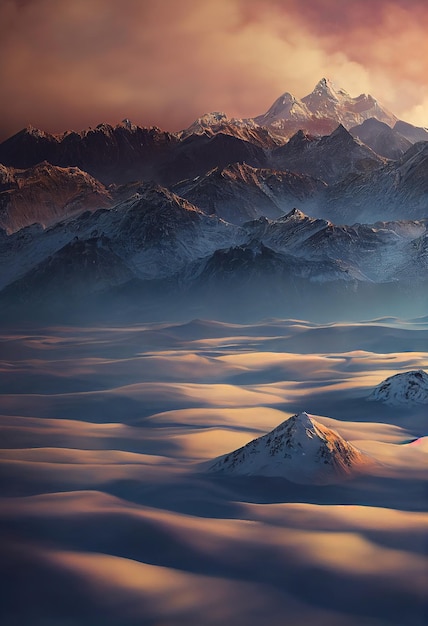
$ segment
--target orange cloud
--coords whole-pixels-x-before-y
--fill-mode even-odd
[[[0,79],[3,89],[0,133],[5,136],[30,123],[52,131],[95,125],[101,121],[116,122],[126,116],[143,125],[156,124],[168,129],[182,128],[206,111],[223,110],[230,116],[251,116],[264,112],[281,92],[290,91],[299,97],[308,93],[322,76],[326,75],[354,95],[369,91],[400,117],[422,124],[426,115],[425,78],[428,68],[428,46],[424,26],[427,22],[428,5],[420,0],[367,2],[362,1],[314,0],[302,3],[295,0],[193,0],[145,2],[134,0],[75,0],[71,3],[64,0],[6,0],[0,4],[0,55],[8,61],[0,66]]]

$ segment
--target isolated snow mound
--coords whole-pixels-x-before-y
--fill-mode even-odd
[[[368,398],[369,400],[380,401],[390,405],[401,405],[428,404],[428,374],[422,370],[415,370],[397,374],[387,378],[375,388]]]
[[[243,447],[219,458],[209,467],[209,471],[233,475],[281,477],[296,483],[309,484],[324,484],[337,482],[354,474],[371,463],[369,458],[334,431],[322,425],[304,411],[289,418],[267,434],[252,441]]]

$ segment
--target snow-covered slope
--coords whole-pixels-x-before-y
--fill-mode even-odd
[[[344,89],[336,87],[333,82],[326,78],[322,78],[317,84],[312,92],[303,98],[302,101],[311,112],[318,117],[333,117],[347,128],[351,127],[362,122],[366,119],[373,117],[388,124],[389,126],[393,126],[397,120],[396,116],[389,112],[381,105],[369,94],[361,94],[353,99]]]
[[[414,144],[399,160],[387,163],[378,168],[374,168],[345,178],[333,184],[326,190],[324,200],[321,204],[324,217],[336,223],[343,223],[350,224],[357,221],[361,223],[372,223],[379,220],[408,220],[421,219],[428,216],[428,141]]]
[[[298,209],[294,208],[288,213],[276,220],[269,220],[264,217],[248,222],[245,226],[250,235],[250,240],[257,240],[276,251],[299,256],[308,256],[310,259],[313,255],[312,247],[306,247],[305,242],[319,232],[324,232],[327,227],[332,224],[325,220],[310,217]],[[337,253],[334,258],[340,258]]]
[[[0,230],[0,260],[3,269],[0,278],[0,289],[23,277],[74,240],[105,239],[109,241],[108,249],[123,261],[133,276],[143,281],[178,276],[183,289],[191,285],[192,290],[211,287],[213,280],[222,285],[246,285],[249,291],[268,285],[280,296],[296,302],[301,300],[302,280],[320,284],[336,282],[353,284],[355,288],[363,283],[378,285],[382,283],[418,285],[425,278],[428,265],[428,234],[426,221],[380,223],[372,225],[337,226],[324,220],[311,218],[296,209],[277,220],[262,218],[238,226],[219,219],[216,215],[208,216],[188,201],[157,185],[145,184],[133,187],[133,194],[112,208],[84,214],[64,221],[44,230],[39,226],[28,227],[8,236]],[[59,261],[70,257],[60,254]],[[79,249],[73,246],[69,254]],[[26,281],[28,288],[34,283]]]
[[[428,404],[428,374],[422,370],[417,370],[397,374],[386,379],[376,387],[370,395],[368,400],[380,401],[390,405],[401,405]]]
[[[274,222],[263,218],[244,225],[249,232],[249,241],[257,240],[278,253],[291,254],[303,260],[321,263],[340,261],[344,266],[358,270],[360,280],[364,275],[366,280],[381,282],[404,280],[413,283],[424,276],[428,267],[428,257],[427,253],[428,233],[426,220],[402,222],[380,222],[372,225],[358,224],[351,226],[340,226],[324,220],[312,218],[298,210],[294,210]]]
[[[362,94],[354,98],[349,95],[344,89],[338,88],[328,79],[322,78],[316,85],[312,92],[300,100],[291,94],[287,92],[280,96],[264,114],[255,117],[253,121],[287,137],[291,137],[299,129],[318,136],[330,134],[339,123],[348,129],[359,124],[372,117],[393,127],[397,120],[396,116],[389,112],[370,95]]]
[[[237,139],[252,143],[258,147],[267,148],[272,148],[279,144],[283,143],[283,139],[277,137],[275,133],[272,134],[267,128],[258,124],[254,121],[249,119],[246,120],[234,118],[228,118],[224,112],[213,112],[205,114],[197,119],[187,128],[177,133],[177,137],[183,142],[195,135],[204,135],[207,137],[212,137],[218,134],[228,135]]]
[[[264,216],[273,219],[277,218],[288,212],[297,205],[309,211],[312,206],[313,198],[327,187],[323,182],[308,176],[287,171],[279,171],[263,168],[254,168],[244,163],[235,163],[223,168],[215,168],[204,176],[200,176],[195,179],[182,181],[177,185],[173,187],[173,191],[178,195],[186,199],[208,214],[214,214],[227,221],[238,224]]]
[[[255,122],[263,126],[273,126],[274,128],[281,129],[286,126],[285,122],[305,122],[311,117],[311,113],[305,105],[291,94],[287,92],[279,97],[265,113],[255,118]]]
[[[110,241],[109,249],[121,259],[135,276],[144,279],[161,278],[174,274],[188,263],[211,254],[217,249],[239,244],[246,240],[246,233],[235,226],[220,220],[215,216],[207,216],[190,203],[158,185],[147,183],[135,187],[132,195],[110,209],[102,209],[60,222],[45,230],[36,225],[21,230],[9,236],[0,230],[0,262],[3,268],[0,278],[0,288],[23,277],[50,256],[54,255],[75,239],[81,241],[106,238]],[[60,259],[66,259],[61,253]]]
[[[208,468],[213,472],[219,472],[230,475],[246,475],[280,477],[299,483],[323,484],[336,481],[350,476],[370,464],[370,459],[334,431],[322,425],[305,412],[290,417],[267,434],[252,441],[243,447],[219,458]]]
[[[184,137],[192,134],[196,134],[203,133],[220,124],[226,123],[229,121],[228,118],[224,112],[215,111],[213,112],[207,113],[198,118],[186,129],[181,132],[181,136]]]

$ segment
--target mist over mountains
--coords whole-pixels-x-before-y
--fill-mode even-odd
[[[399,120],[370,95],[351,96],[324,77],[302,101],[285,92],[265,113],[250,119],[230,119],[222,112],[206,114],[180,133],[171,133],[155,128],[141,128],[126,119],[115,127],[103,123],[93,129],[54,135],[29,127],[0,144],[0,256],[2,263],[0,300],[4,316],[26,315],[30,303],[44,315],[73,310],[82,298],[88,298],[88,310],[132,310],[160,317],[164,309],[207,311],[213,306],[220,317],[245,314],[298,315],[307,309],[312,316],[336,307],[344,316],[368,306],[368,313],[383,313],[383,309],[418,314],[426,307],[426,272],[428,265],[428,131]]]

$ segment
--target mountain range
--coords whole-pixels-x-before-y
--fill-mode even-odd
[[[336,89],[331,81],[322,78],[309,95],[300,100],[287,93],[280,97],[265,114],[245,119],[229,118],[222,112],[205,114],[183,131],[171,133],[155,127],[143,128],[126,119],[115,126],[103,123],[80,132],[70,131],[54,135],[29,126],[0,144],[0,164],[25,169],[44,161],[63,167],[78,167],[98,179],[104,184],[125,183],[131,180],[151,180],[168,185],[203,174],[216,167],[224,167],[231,163],[243,161],[255,167],[270,167],[287,153],[271,154],[277,148],[286,144],[291,137],[301,131],[307,136],[320,138],[332,134],[340,124],[347,130],[351,130],[355,137],[363,136],[365,145],[383,156],[379,132],[387,126],[392,131],[385,141],[389,145],[394,137],[394,158],[401,156],[411,144],[428,139],[428,131],[398,120],[370,95],[362,94],[354,99],[342,89]],[[358,160],[377,158],[361,146]],[[389,150],[386,158],[392,158]]]
[[[425,308],[428,261],[428,131],[399,120],[368,94],[353,98],[324,78],[302,101],[285,92],[265,113],[250,119],[231,119],[219,112],[202,116],[187,129],[176,133],[137,126],[126,119],[116,126],[101,124],[94,129],[54,135],[29,127],[0,144],[0,290],[3,315],[15,316],[17,308],[25,315],[29,302],[49,312],[85,297],[109,307],[111,302],[136,303],[139,311],[158,303],[160,309],[185,303],[196,308],[218,306],[220,311],[263,306],[266,313],[296,313],[311,306],[315,310],[346,302],[349,310],[367,300],[377,309],[399,302]]]

